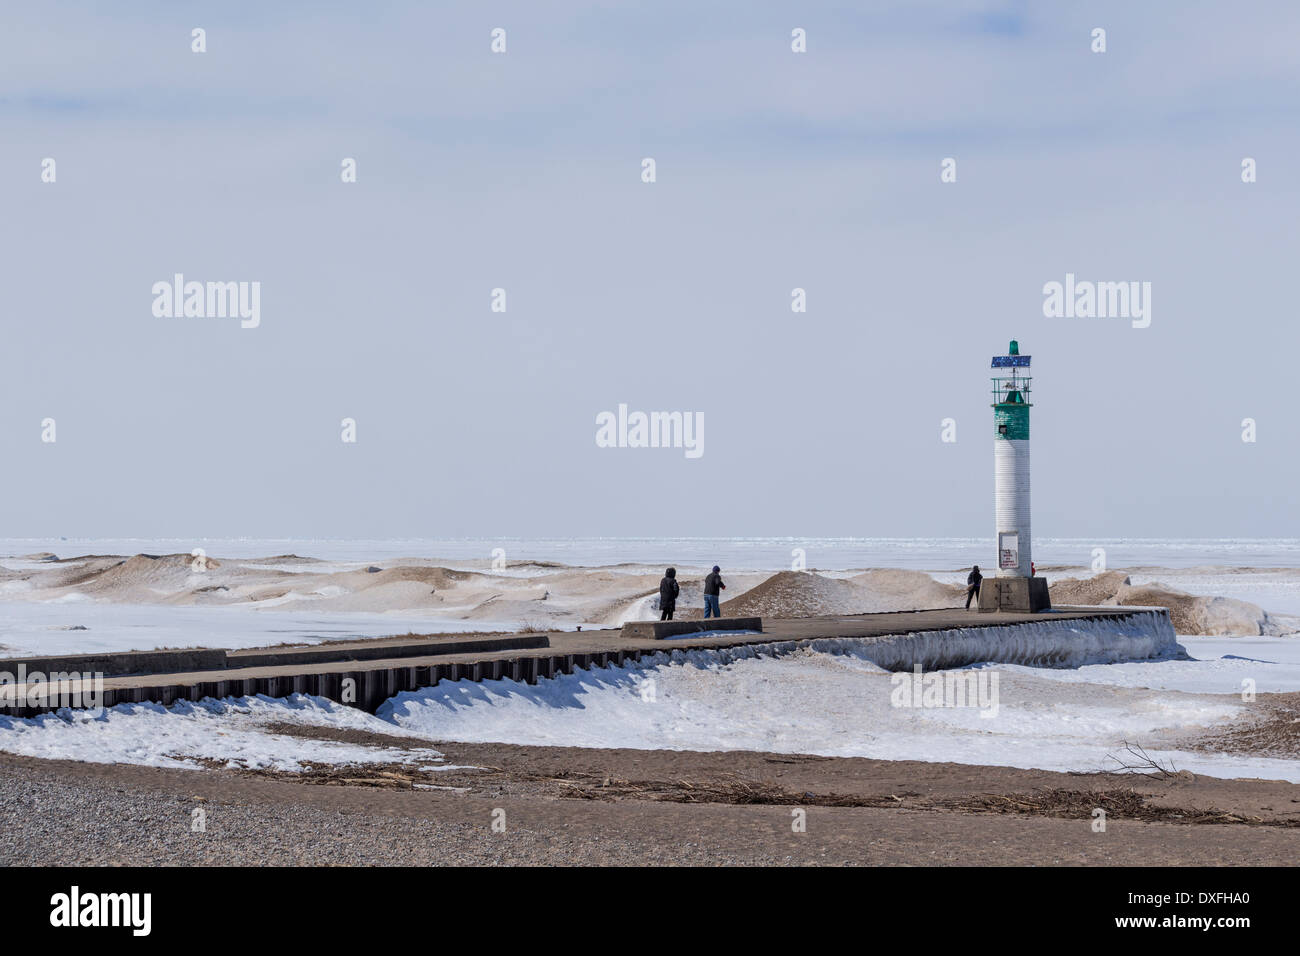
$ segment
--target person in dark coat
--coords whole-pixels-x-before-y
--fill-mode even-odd
[[[973,596],[977,601],[980,591],[982,577],[979,567],[975,565],[969,575],[967,583],[968,587],[965,608],[969,609]]]
[[[675,605],[680,589],[676,577],[675,568],[669,567],[660,583],[660,595],[661,621],[672,620],[675,609]]]
[[[704,599],[705,605],[704,616],[705,620],[711,617],[721,618],[719,590],[725,590],[726,586],[721,579],[720,567],[715,565],[709,575],[704,580]]]

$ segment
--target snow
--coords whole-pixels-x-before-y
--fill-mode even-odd
[[[1134,741],[1173,767],[1213,776],[1300,780],[1300,761],[1192,752],[1180,746],[1185,737],[1247,715],[1249,706],[1235,693],[1239,661],[1209,654],[1241,645],[1223,638],[1193,641],[1208,660],[1086,664],[1066,670],[999,664],[975,665],[998,676],[996,713],[985,716],[975,707],[893,707],[893,675],[845,644],[765,653],[677,651],[633,664],[565,675],[532,686],[511,681],[443,683],[434,688],[400,694],[383,705],[378,717],[442,740],[636,749],[739,750],[995,765],[1065,771],[1115,769],[1113,757]],[[1261,687],[1293,688],[1295,669],[1300,666],[1300,643],[1274,638],[1266,644],[1278,663],[1256,666]],[[1145,688],[1167,669],[1169,685],[1184,685],[1191,690]]]
[[[81,594],[77,600],[62,599],[40,603],[0,602],[0,658],[42,655],[78,654],[129,649],[147,650],[160,648],[201,647],[236,649],[291,643],[313,644],[328,640],[357,639],[407,633],[462,633],[468,629],[488,631],[515,631],[519,622],[446,619],[409,612],[377,613],[337,611],[284,611],[243,606],[215,607],[127,604],[93,601]],[[79,625],[87,630],[71,630]]]
[[[671,564],[681,569],[707,569],[717,562],[727,572],[789,569],[794,548],[804,549],[809,569],[905,568],[938,571],[991,563],[988,537],[952,538],[739,537],[735,538],[547,538],[372,539],[142,538],[101,539],[71,536],[59,538],[0,538],[0,554],[14,555],[3,563],[16,565],[26,555],[49,552],[65,557],[87,554],[188,553],[202,547],[206,554],[232,558],[262,558],[293,553],[351,566],[383,563],[410,556],[466,561],[466,567],[487,568],[495,548],[504,549],[508,561],[541,560],[580,566],[640,565],[635,571],[656,570]],[[1037,566],[1089,564],[1095,548],[1104,548],[1110,568],[1149,566],[1180,568],[1211,565],[1249,566],[1259,568],[1300,568],[1300,539],[1061,539],[1036,537],[1033,543]]]
[[[931,669],[991,661],[1047,667],[1068,667],[1139,659],[1179,657],[1183,654],[1168,618],[1161,612],[1133,607],[1131,616],[1117,620],[1050,618],[1012,626],[947,629],[888,636],[867,641],[855,639],[820,639],[806,645],[817,651],[852,654],[888,670],[910,669],[917,665]]]
[[[1159,584],[1201,596],[1230,598],[1255,604],[1273,615],[1300,615],[1300,578],[1294,570],[1275,570],[1228,571],[1217,569],[1200,569],[1196,572],[1162,570],[1150,572],[1133,572],[1128,575],[1133,586]]]
[[[837,640],[707,652],[674,650],[627,667],[581,672],[530,686],[507,681],[461,682],[397,696],[374,716],[316,698],[244,698],[173,705],[124,705],[99,714],[62,712],[30,720],[0,718],[0,750],[42,757],[192,767],[203,757],[231,766],[299,770],[307,765],[439,760],[429,741],[450,740],[702,750],[748,749],[1076,770],[1102,769],[1127,740],[1178,766],[1215,776],[1259,776],[1300,781],[1300,762],[1185,751],[1187,737],[1251,714],[1240,692],[1248,679],[1260,694],[1300,690],[1300,638],[1176,637],[1148,615],[1129,623],[1072,622],[1053,617],[1017,628],[962,629],[866,642]],[[117,649],[202,646],[236,648],[397,634],[516,629],[519,621],[459,620],[472,605],[429,611],[374,612],[274,607],[301,597],[320,603],[335,591],[303,580],[299,593],[247,606],[188,606],[112,603],[74,592],[42,603],[24,580],[0,583],[0,655],[83,653]],[[651,541],[585,539],[566,542],[0,542],[7,553],[187,553],[197,545],[218,556],[315,555],[328,561],[304,565],[267,559],[264,566],[296,571],[349,570],[417,554],[445,556],[485,570],[493,547],[504,546],[509,560],[542,559],[594,565],[624,562],[615,573],[657,572],[667,555],[677,567],[781,568],[793,547],[806,547],[809,566],[944,568],[934,578],[963,584],[972,549],[987,549],[987,541],[939,540],[764,539]],[[1300,614],[1300,541],[1265,542],[1104,542],[1113,568],[1121,561],[1144,567],[1130,574],[1135,585],[1156,581],[1194,593],[1249,600],[1274,613]],[[903,708],[891,706],[891,668],[907,668],[915,655],[928,667],[998,676],[997,716],[972,708]],[[367,730],[411,738],[410,748],[376,747],[271,734],[265,726],[274,721]],[[1063,563],[1056,553],[1086,559],[1093,543],[1035,541],[1038,564]],[[45,563],[15,556],[0,563],[14,570],[39,570]],[[653,593],[624,613],[644,618]],[[501,574],[524,577],[545,573],[533,566]],[[1210,567],[1215,560],[1244,567]]]
[[[204,766],[190,757],[222,761],[227,767],[300,772],[308,764],[346,764],[428,762],[442,759],[418,732],[393,726],[357,709],[316,697],[300,696],[275,700],[263,696],[177,703],[168,708],[158,704],[126,704],[96,711],[63,710],[33,718],[0,717],[0,750],[20,755],[101,763],[125,763],[196,770]],[[362,730],[412,738],[411,748],[379,747],[294,737],[265,730],[271,722]]]
[[[1019,667],[1005,668],[1012,671],[1034,674],[1046,680],[1210,694],[1241,694],[1243,679],[1254,680],[1256,693],[1284,693],[1300,690],[1300,640],[1288,637],[1236,637],[1182,636],[1177,639],[1193,659],[1155,662],[1128,662],[1103,665],[1085,665],[1071,670],[1043,670]]]
[[[749,636],[757,635],[762,632],[753,630],[721,629],[689,632],[664,638],[664,640],[689,640],[718,637]]]
[[[1249,675],[1261,693],[1294,689],[1300,679],[1300,642],[1283,638],[1183,638],[1194,660],[1173,657],[1057,668],[985,663],[947,672],[996,678],[996,707],[897,707],[891,697],[897,678],[878,663],[899,651],[893,642],[835,641],[705,651],[673,649],[636,664],[577,672],[529,685],[506,680],[449,683],[393,697],[375,716],[319,698],[297,696],[279,700],[255,697],[172,705],[127,704],[96,714],[66,711],[31,719],[0,718],[0,750],[40,757],[195,768],[195,757],[220,761],[227,766],[299,771],[306,765],[403,762],[452,769],[428,743],[441,740],[614,748],[768,751],[1085,771],[1111,768],[1125,742],[1135,742],[1174,767],[1214,776],[1255,776],[1300,782],[1300,762],[1246,756],[1194,753],[1181,748],[1184,737],[1245,716],[1251,705],[1240,700],[1240,680]],[[292,737],[266,730],[270,722],[365,730],[411,739],[411,747],[377,747]],[[985,649],[1042,659],[1044,638],[1002,636],[988,640]],[[950,653],[955,631],[929,639],[928,653]],[[1150,650],[1133,633],[1116,639],[1133,654]],[[1066,621],[1056,622],[1064,641],[1079,640]]]

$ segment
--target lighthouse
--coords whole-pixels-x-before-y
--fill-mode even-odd
[[[1033,574],[1030,498],[1030,395],[1031,391],[1030,356],[1020,354],[1018,342],[1012,339],[1006,355],[994,356],[992,360],[992,378],[994,433],[996,574],[985,578],[980,595],[980,611],[1009,611],[1032,612],[1050,609],[1046,580]]]

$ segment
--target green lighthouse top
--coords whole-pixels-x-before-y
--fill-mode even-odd
[[[993,357],[991,366],[1000,373],[992,379],[994,404],[1003,406],[1012,405],[1028,408],[1031,383],[1029,372],[1031,356],[1020,354],[1018,340],[1010,340],[1007,355]]]

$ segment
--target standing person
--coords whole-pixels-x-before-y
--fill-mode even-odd
[[[978,600],[982,578],[978,565],[975,565],[969,575],[967,581],[968,587],[965,606],[968,611],[970,607],[972,596]]]
[[[660,595],[661,621],[667,621],[672,620],[675,609],[675,605],[680,589],[676,577],[675,568],[669,567],[660,583]]]
[[[711,616],[715,618],[721,618],[719,591],[727,589],[720,576],[720,567],[715,565],[709,575],[704,580],[704,618],[707,619]]]

